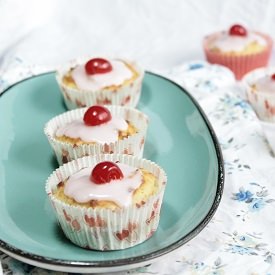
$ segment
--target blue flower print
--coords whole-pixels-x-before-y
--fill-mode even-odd
[[[252,212],[256,212],[261,210],[265,205],[265,201],[261,198],[255,198],[257,199],[253,199],[251,203],[249,208]]]
[[[194,64],[190,64],[189,69],[189,70],[193,70],[200,69],[204,67],[204,65],[200,63],[192,63]]]
[[[233,194],[233,199],[240,201],[243,201],[250,202],[251,197],[252,199],[253,194],[248,190],[245,191],[243,188],[240,188],[238,193]]]
[[[269,250],[268,247],[268,243],[265,243],[261,242],[262,236],[262,232],[260,232],[256,233],[256,232],[251,233],[245,232],[247,233],[240,234],[236,231],[232,233],[222,232],[229,237],[228,241],[225,244],[225,251],[230,253],[242,255],[257,256],[257,255],[262,257],[264,262],[270,263],[271,265],[274,254],[274,253]]]
[[[233,199],[239,202],[244,203],[246,203],[242,205],[246,205],[246,211],[245,209],[241,209],[239,214],[235,215],[243,220],[244,222],[249,215],[249,213],[256,213],[258,212],[269,204],[275,202],[275,200],[274,199],[269,197],[269,193],[266,187],[254,182],[249,183],[253,189],[254,193],[248,190],[246,190],[242,187],[240,188],[238,193],[233,193],[232,199]]]
[[[199,262],[189,261],[185,259],[182,260],[184,261],[176,261],[179,263],[184,267],[184,271],[191,271],[189,272],[195,275],[203,274],[214,275],[220,275],[224,274],[224,268],[226,265],[227,264],[223,263],[221,258],[219,256],[214,262],[210,263]]]
[[[228,245],[231,246],[231,249],[227,251],[231,251],[229,252],[234,253],[242,255],[250,255],[254,252],[253,251],[252,249],[248,247],[244,247],[239,245]]]
[[[242,100],[239,101],[234,104],[235,106],[239,106],[240,108],[244,109],[248,110],[246,109],[251,109],[251,107],[246,101]]]
[[[223,126],[229,125],[233,125],[235,123],[239,123],[241,119],[255,120],[255,114],[251,110],[252,107],[248,104],[242,99],[238,97],[234,97],[234,98],[229,94],[225,94],[221,97],[219,97],[219,104],[217,104],[217,108],[210,113],[208,114],[212,116],[212,117],[221,121],[223,121]]]

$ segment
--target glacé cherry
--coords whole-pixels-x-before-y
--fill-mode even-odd
[[[96,58],[89,60],[85,65],[85,70],[88,75],[101,74],[110,72],[112,70],[112,66],[110,62],[108,60],[101,58]]]
[[[231,27],[229,31],[229,34],[235,36],[246,36],[247,34],[247,30],[241,25],[237,24],[232,26]]]
[[[101,184],[108,183],[113,180],[118,180],[123,178],[124,177],[122,172],[118,165],[116,163],[109,161],[105,161],[98,163],[93,169],[90,176],[90,180],[97,184]]]
[[[106,107],[98,105],[94,105],[94,106],[89,107],[85,113],[83,119],[85,124],[89,126],[95,126],[100,125],[109,121],[110,121],[112,117],[110,112]]]

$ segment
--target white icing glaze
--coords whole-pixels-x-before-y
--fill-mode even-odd
[[[142,181],[142,174],[141,170],[127,165],[125,164],[117,163],[122,172],[124,176],[122,180],[112,180],[111,182],[103,184],[96,184],[90,180],[90,175],[92,171],[93,167],[85,168],[70,176],[65,185],[64,191],[65,195],[72,198],[76,201],[80,203],[84,203],[93,200],[103,200],[112,201],[121,206],[127,206],[131,204],[132,200],[132,195],[135,189],[139,187]]]
[[[258,92],[271,93],[275,94],[275,80],[272,79],[270,75],[267,75],[260,78],[255,82],[256,88],[256,89]]]
[[[111,120],[103,124],[95,126],[86,126],[82,118],[71,122],[59,128],[56,132],[56,137],[65,136],[76,139],[79,138],[83,141],[88,142],[96,142],[101,144],[114,142],[118,140],[118,131],[122,131],[127,130],[128,126],[127,122],[122,118],[111,117],[113,118]]]
[[[113,61],[108,60],[112,66],[112,70],[107,73],[88,75],[85,70],[85,64],[79,65],[72,70],[72,77],[76,83],[77,87],[84,90],[93,91],[99,90],[105,87],[113,85],[120,85],[126,80],[131,78],[133,74],[132,72],[126,65],[123,61],[117,60],[111,60]]]
[[[261,36],[253,32],[247,32],[249,33],[245,36],[229,35],[228,32],[223,32],[215,39],[214,39],[210,45],[209,44],[210,48],[217,48],[224,52],[229,52],[234,51],[236,52],[244,50],[247,46],[253,42],[257,42],[259,44],[263,46],[267,45],[267,43],[265,39]]]

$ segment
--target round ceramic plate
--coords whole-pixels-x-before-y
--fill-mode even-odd
[[[44,125],[52,117],[66,111],[53,72],[30,78],[11,87],[0,97],[0,230],[0,249],[15,258],[34,265],[54,270],[83,273],[117,271],[145,265],[159,259],[187,242],[201,231],[211,219],[220,201],[223,188],[223,166],[221,152],[215,135],[206,117],[194,99],[182,88],[169,80],[151,73],[146,73],[142,90],[142,95],[138,108],[148,115],[150,119],[149,130],[145,146],[144,157],[152,160],[164,168],[168,176],[168,181],[158,229],[152,238],[141,244],[121,251],[103,252],[86,250],[74,245],[65,238],[57,223],[53,212],[45,194],[44,185],[47,178],[57,165],[54,155],[43,132]]]

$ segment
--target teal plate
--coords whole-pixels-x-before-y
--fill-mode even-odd
[[[182,88],[166,78],[150,73],[146,73],[142,90],[142,95],[138,108],[148,115],[150,119],[149,129],[145,146],[144,157],[152,160],[162,166],[167,173],[168,179],[159,227],[153,237],[141,244],[121,251],[103,252],[86,250],[74,245],[65,238],[56,221],[44,190],[44,184],[47,178],[57,166],[53,153],[43,132],[44,125],[52,117],[66,111],[62,98],[53,73],[49,73],[30,78],[16,84],[5,91],[0,98],[0,241],[0,250],[24,262],[45,268],[62,271],[87,273],[92,272],[103,272],[123,270],[145,265],[159,259],[183,245],[199,233],[209,222],[218,206],[222,194],[224,177],[222,156],[217,139],[207,118],[195,100]]]

